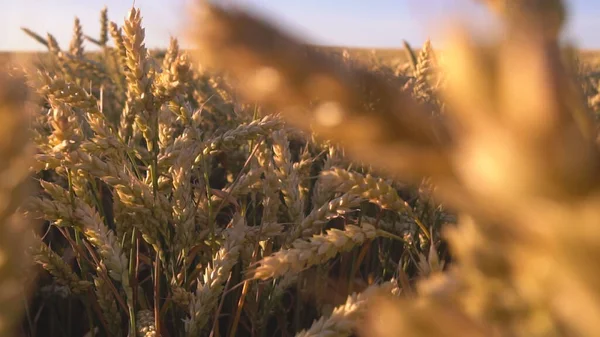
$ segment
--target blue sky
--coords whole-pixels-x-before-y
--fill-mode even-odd
[[[351,46],[374,47],[400,47],[403,39],[419,45],[426,37],[432,37],[435,43],[440,36],[443,21],[452,14],[462,13],[474,19],[475,24],[483,24],[480,29],[486,29],[485,23],[490,21],[488,14],[473,0],[265,0],[225,0],[231,3],[238,3],[258,11],[269,18],[276,18],[280,23],[316,43]],[[39,44],[23,34],[18,27],[25,26],[43,35],[49,32],[55,36],[62,47],[67,47],[70,39],[74,17],[79,16],[86,34],[96,36],[99,31],[99,12],[105,4],[108,8],[110,19],[121,25],[133,0],[0,0],[0,50],[42,50]],[[146,29],[147,45],[151,48],[167,46],[170,35],[178,36],[185,27],[185,8],[192,0],[136,0],[135,6],[141,8]],[[568,33],[581,48],[600,48],[600,34],[594,33],[600,30],[600,0],[570,0],[569,4],[571,17]]]

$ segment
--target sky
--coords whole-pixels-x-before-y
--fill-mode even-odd
[[[419,46],[426,38],[431,37],[434,44],[444,36],[444,26],[448,18],[456,14],[468,18],[471,25],[482,31],[493,28],[488,24],[493,21],[487,12],[472,0],[259,0],[220,0],[241,5],[291,30],[297,35],[317,44],[374,48],[401,48],[403,39]],[[51,32],[63,48],[68,48],[75,16],[80,18],[84,33],[96,38],[99,33],[99,14],[102,7],[107,6],[109,19],[121,25],[129,9],[134,4],[132,0],[0,0],[0,50],[17,51],[42,50],[44,47],[24,34],[19,27],[26,27],[43,36]],[[135,6],[141,9],[146,33],[146,45],[150,48],[163,48],[167,46],[170,36],[181,37],[186,25],[186,7],[194,0],[135,0]],[[600,30],[600,0],[572,0],[568,2],[570,18],[567,34],[580,48],[600,49],[600,34],[593,33]],[[87,49],[94,49],[88,42]]]

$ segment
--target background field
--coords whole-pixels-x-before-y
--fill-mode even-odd
[[[48,47],[48,53],[1,53],[0,64],[33,62],[34,66],[0,73],[0,200],[10,200],[8,212],[0,207],[0,287],[13,303],[0,308],[0,329],[13,329],[18,336],[243,337],[398,336],[463,336],[563,337],[600,335],[597,325],[588,323],[600,315],[599,287],[600,149],[596,143],[600,122],[600,51],[580,51],[577,60],[562,52],[548,31],[510,30],[532,36],[504,41],[491,53],[489,47],[460,45],[442,61],[429,42],[412,50],[315,47],[325,53],[311,53],[271,25],[210,7],[201,23],[220,28],[193,33],[203,53],[182,50],[174,37],[164,50],[146,50],[144,27],[160,23],[142,21],[142,13],[133,7],[121,25],[108,20],[106,9],[100,13],[100,32],[85,32],[76,18],[70,45],[62,50],[53,35],[31,37]],[[35,262],[38,273],[24,273],[26,262]],[[92,43],[102,52],[85,52]],[[11,308],[23,305],[22,317]],[[13,226],[21,218],[27,225]]]
[[[314,47],[319,50],[323,50],[334,53],[341,54],[343,50],[347,50],[351,57],[364,62],[372,62],[376,60],[388,65],[392,64],[394,65],[406,63],[408,61],[405,49],[379,49],[357,48],[331,47],[324,46]],[[36,57],[44,57],[45,52],[19,52],[15,53],[7,52],[0,52],[0,65],[7,62],[9,59],[25,61]],[[600,63],[600,50],[580,50],[581,61],[595,65]],[[149,52],[162,55],[166,51],[154,50]],[[418,50],[421,46],[411,46]]]

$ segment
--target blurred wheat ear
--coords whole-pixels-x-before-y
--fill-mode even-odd
[[[591,322],[600,312],[597,267],[597,244],[600,239],[598,227],[600,196],[600,156],[595,141],[593,124],[577,88],[563,63],[558,37],[566,19],[565,8],[560,0],[485,1],[502,16],[505,34],[491,45],[477,41],[464,31],[458,32],[445,52],[444,72],[447,82],[441,93],[447,104],[448,123],[425,118],[421,107],[412,99],[389,86],[383,78],[359,69],[353,69],[313,50],[270,25],[243,12],[204,4],[194,36],[199,45],[198,60],[207,66],[226,71],[236,78],[245,97],[278,111],[301,127],[313,126],[322,136],[342,142],[350,154],[387,172],[407,178],[430,176],[445,194],[443,202],[454,203],[457,195],[471,202],[460,204],[460,210],[473,214],[474,221],[462,221],[448,236],[457,261],[452,267],[453,272],[442,275],[443,284],[458,284],[440,291],[422,292],[420,301],[405,306],[386,321],[398,323],[383,330],[372,329],[366,335],[392,336],[404,333],[415,336],[561,336],[598,335],[599,331]],[[577,298],[579,304],[566,305],[569,298]],[[479,325],[489,327],[493,334],[480,330]],[[371,317],[371,323],[381,317]]]
[[[422,108],[406,93],[391,85],[384,77],[359,68],[352,68],[329,55],[316,51],[304,43],[269,24],[245,12],[204,4],[198,12],[196,30],[191,33],[199,47],[196,57],[201,64],[216,70],[225,70],[237,80],[238,87],[247,100],[254,101],[274,111],[280,112],[291,122],[306,129],[310,127],[323,137],[341,142],[356,159],[365,161],[390,174],[402,173],[403,177],[418,179],[423,175],[434,176],[440,179],[451,180],[453,174],[445,151],[452,143],[445,125],[438,121],[430,119]]]
[[[399,300],[383,294],[379,296],[374,296],[371,301],[370,308],[367,312],[365,322],[359,329],[361,336],[393,337],[400,336],[424,336],[447,337],[459,336],[474,337],[495,336],[492,331],[471,319],[448,303],[432,303],[422,299],[418,299],[414,301]]]
[[[550,37],[556,38],[563,27],[567,19],[567,12],[564,4],[562,0],[476,0],[487,5],[491,10],[495,12],[507,21],[513,21],[513,27],[528,25],[538,26],[536,27],[545,34]]]
[[[25,253],[30,245],[32,237],[31,226],[16,212],[28,191],[26,182],[32,157],[27,137],[27,118],[25,105],[27,97],[27,91],[24,81],[11,77],[5,72],[0,72],[0,304],[0,336],[11,336],[20,322],[22,315],[23,302],[28,290],[26,284],[30,277],[29,270],[31,266],[30,260]]]
[[[205,66],[227,72],[235,78],[245,98],[282,113],[289,120],[304,128],[311,128],[323,137],[341,142],[355,159],[366,162],[387,173],[410,180],[430,176],[447,203],[473,209],[474,199],[493,196],[498,190],[481,191],[481,187],[492,183],[491,189],[500,188],[508,172],[490,175],[504,166],[508,169],[524,169],[525,177],[517,177],[515,184],[525,183],[527,189],[539,183],[539,193],[583,193],[592,186],[596,186],[598,166],[597,150],[593,142],[593,125],[572,81],[563,67],[557,39],[565,15],[562,2],[526,0],[509,6],[501,6],[489,1],[502,15],[506,24],[507,38],[494,49],[486,52],[465,34],[450,47],[445,68],[449,81],[443,93],[449,104],[449,123],[438,119],[427,118],[421,106],[407,94],[396,89],[382,77],[363,69],[352,68],[328,55],[320,53],[268,23],[242,11],[204,3],[199,7],[197,25],[192,35],[198,45],[197,60]],[[486,173],[480,171],[490,165],[481,161],[486,157],[502,165]],[[522,86],[515,86],[510,76],[517,76],[524,73]],[[502,196],[523,190],[518,186],[510,186]],[[511,148],[514,143],[518,153],[514,156],[506,151]],[[552,145],[549,152],[543,148],[549,141]],[[558,187],[553,179],[567,182]],[[531,171],[541,169],[539,178]]]

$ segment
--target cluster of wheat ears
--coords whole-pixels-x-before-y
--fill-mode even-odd
[[[504,33],[495,41],[479,41],[460,29],[441,53],[428,42],[417,53],[409,48],[407,65],[366,64],[343,53],[323,52],[240,10],[203,3],[194,14],[189,34],[198,48],[183,52],[174,38],[164,54],[150,52],[145,46],[141,12],[133,7],[121,26],[109,20],[106,8],[101,13],[100,37],[85,36],[77,18],[69,49],[62,49],[51,33],[44,37],[24,27],[24,31],[49,49],[29,66],[8,65],[0,79],[0,336],[306,336],[600,336],[600,295],[600,156],[595,115],[600,109],[600,77],[590,64],[582,63],[558,43],[567,16],[560,0],[486,1],[498,15]],[[84,43],[98,45],[100,52],[85,52]]]

